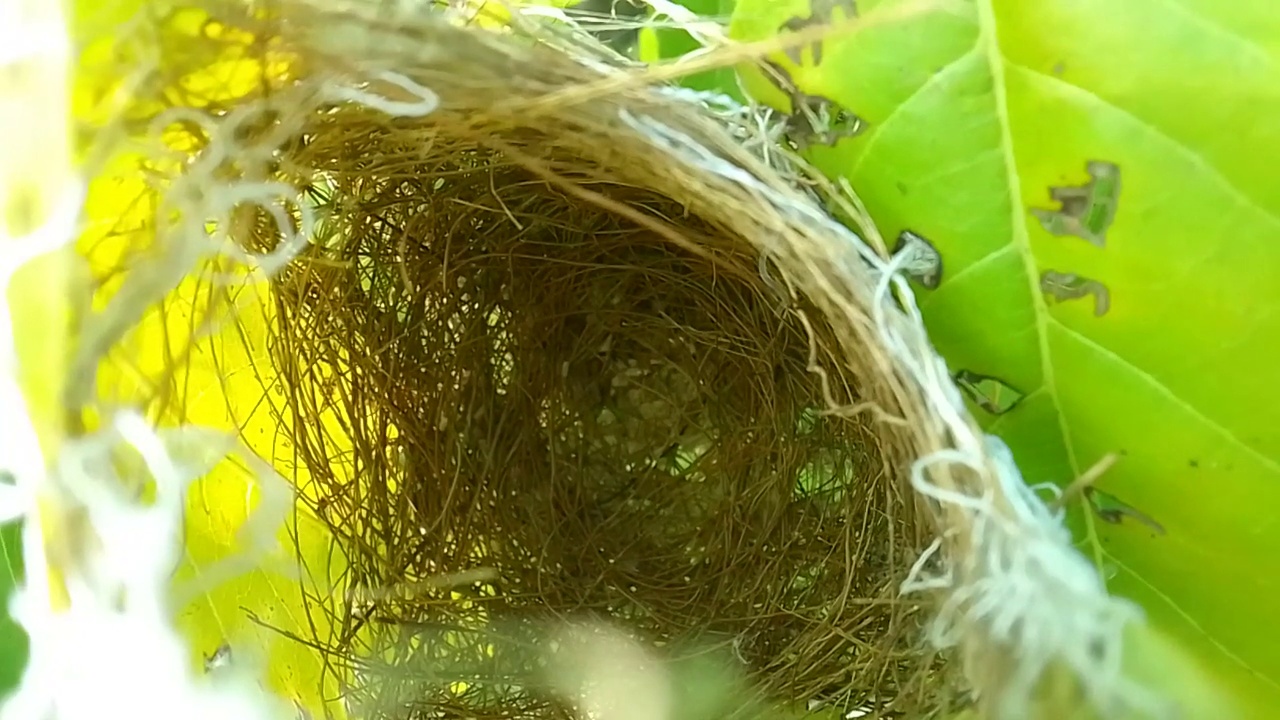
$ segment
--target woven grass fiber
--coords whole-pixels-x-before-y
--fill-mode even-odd
[[[259,7],[219,1],[167,15],[154,7],[145,22],[178,28],[149,41],[124,76],[128,101],[97,129],[90,144],[100,161],[130,143],[151,142],[139,171],[159,198],[152,244],[132,248],[98,284],[115,289],[84,330],[73,377],[89,378],[104,359],[141,368],[129,402],[143,401],[154,416],[189,402],[195,390],[174,381],[183,349],[145,367],[121,348],[144,309],[168,302],[179,280],[197,278],[195,334],[233,325],[247,303],[268,309],[272,381],[261,391],[290,452],[269,458],[331,532],[345,572],[309,601],[331,631],[307,637],[343,684],[348,709],[359,717],[558,717],[572,710],[547,690],[540,659],[526,644],[552,622],[605,618],[652,647],[716,649],[739,665],[771,703],[811,702],[917,717],[952,703],[961,684],[999,694],[1009,682],[1027,692],[1055,648],[1034,647],[1025,676],[1009,671],[1014,656],[961,621],[968,675],[931,649],[925,630],[944,595],[900,593],[906,580],[919,580],[921,553],[943,532],[936,561],[957,568],[952,587],[1006,565],[993,550],[966,564],[976,516],[1024,512],[1010,499],[923,333],[909,295],[855,199],[810,173],[777,143],[784,118],[664,86],[657,74],[629,67],[571,26],[516,14],[506,31],[470,29],[434,6],[280,0]],[[222,79],[217,100],[191,80],[231,57],[255,72]],[[81,381],[67,392],[75,417],[118,401]],[[954,493],[937,502],[920,493],[925,479]],[[940,452],[971,467],[916,462]],[[863,229],[866,241],[834,221],[830,210]],[[243,268],[271,281],[254,293]],[[748,60],[739,48],[720,62]]]

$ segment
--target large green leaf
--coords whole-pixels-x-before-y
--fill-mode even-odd
[[[1069,481],[1111,451],[1123,454],[1091,499],[1097,510],[1075,509],[1082,550],[1097,560],[1113,592],[1139,600],[1154,623],[1189,648],[1244,700],[1262,708],[1280,707],[1280,636],[1274,614],[1280,583],[1273,571],[1280,556],[1280,348],[1280,19],[1273,0],[988,0],[924,3],[907,0],[858,0],[866,29],[824,43],[819,64],[805,51],[802,65],[784,62],[801,91],[830,99],[867,122],[865,133],[810,153],[824,171],[851,181],[889,242],[907,229],[932,242],[944,260],[940,286],[918,292],[932,339],[973,395],[975,414],[1010,444],[1029,481]],[[741,0],[733,32],[748,40],[773,35],[791,18],[827,17],[847,0]]]

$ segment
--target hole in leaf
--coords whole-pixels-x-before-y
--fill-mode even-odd
[[[1093,160],[1086,163],[1086,169],[1091,179],[1087,183],[1077,186],[1051,187],[1049,191],[1050,197],[1060,205],[1059,209],[1032,208],[1031,212],[1045,230],[1055,236],[1076,236],[1100,247],[1105,247],[1105,236],[1115,216],[1120,190],[1120,168],[1112,162]]]
[[[910,278],[917,281],[927,289],[936,289],[942,280],[943,265],[940,253],[930,241],[909,230],[905,230],[899,235],[893,248],[893,254],[909,253],[910,257],[902,270]]]
[[[1040,288],[1051,302],[1063,302],[1092,296],[1094,300],[1094,315],[1099,318],[1108,312],[1110,304],[1109,289],[1099,281],[1073,274],[1050,270],[1042,273],[1040,280]]]
[[[1090,506],[1098,517],[1109,524],[1118,525],[1129,519],[1145,526],[1158,535],[1164,535],[1166,532],[1162,525],[1148,515],[1112,495],[1092,487],[1085,489],[1084,494]]]
[[[772,81],[789,98],[790,112],[786,117],[784,132],[785,138],[795,150],[802,151],[813,145],[834,146],[841,140],[859,135],[865,128],[866,124],[864,120],[829,98],[805,93],[794,82],[789,71],[777,63],[766,61],[764,64]]]
[[[811,0],[812,13],[806,17],[795,16],[789,19],[779,27],[779,31],[797,32],[810,27],[825,25],[836,20],[835,10],[843,10],[843,19],[848,20],[857,16],[856,0]],[[822,63],[823,45],[822,41],[816,41],[808,45],[814,66]],[[786,50],[786,56],[798,65],[802,63],[802,57],[805,46],[793,46]]]
[[[1025,394],[999,378],[980,374],[961,369],[953,378],[960,390],[968,396],[970,400],[989,413],[999,415],[1009,412],[1024,398]]]
[[[787,136],[799,151],[814,145],[834,146],[841,140],[853,137],[861,133],[865,127],[864,121],[856,115],[841,107],[833,101],[825,97],[810,95],[798,91],[791,94],[792,114],[788,117],[786,129]]]
[[[644,26],[641,22],[650,11],[648,4],[639,0],[582,0],[567,8],[566,14],[571,17],[589,34],[616,52],[627,57],[633,57],[640,38],[640,33]]]

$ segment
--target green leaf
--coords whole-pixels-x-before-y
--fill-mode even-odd
[[[8,608],[13,594],[22,578],[21,522],[13,522],[0,525],[0,551],[3,555],[4,566],[0,568],[0,700],[16,688],[26,667],[29,653],[29,640],[25,630],[9,616]]]
[[[1110,590],[1141,602],[1154,624],[1189,649],[1250,707],[1280,707],[1280,652],[1273,609],[1280,584],[1272,571],[1280,551],[1280,388],[1274,377],[1280,346],[1280,119],[1280,16],[1271,0],[994,0],[921,2],[859,0],[864,29],[824,43],[820,65],[803,53],[803,67],[778,56],[800,90],[827,98],[869,124],[861,135],[809,153],[825,173],[849,179],[889,243],[907,229],[927,240],[943,258],[941,283],[917,293],[932,338],[954,371],[969,373],[973,413],[1009,443],[1029,482],[1069,482],[1110,451],[1123,457],[1098,483],[1098,490],[1138,514],[1096,513],[1079,505],[1073,518],[1083,550],[1108,574]],[[793,17],[824,16],[849,0],[742,0],[732,26],[736,37],[766,38]],[[754,88],[775,101],[779,94],[756,74]]]

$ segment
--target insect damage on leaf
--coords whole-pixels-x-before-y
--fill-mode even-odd
[[[1045,230],[1055,236],[1076,236],[1101,248],[1105,246],[1106,234],[1115,216],[1120,190],[1120,168],[1113,163],[1094,160],[1086,163],[1086,169],[1091,179],[1087,183],[1077,186],[1051,187],[1049,191],[1050,197],[1061,205],[1058,210],[1032,208],[1031,212]]]
[[[1126,518],[1131,519],[1145,526],[1158,535],[1164,535],[1166,531],[1162,525],[1148,515],[1109,494],[1090,486],[1084,490],[1084,495],[1090,506],[1098,517],[1109,524],[1118,525],[1124,522]]]
[[[786,122],[787,138],[795,145],[797,150],[802,151],[814,145],[834,146],[841,140],[856,136],[863,131],[865,124],[861,118],[846,110],[828,98],[797,92],[790,94],[793,111]]]
[[[908,277],[917,281],[927,289],[936,289],[942,281],[943,265],[940,253],[932,243],[923,237],[909,230],[904,230],[898,237],[892,250],[895,255],[909,254],[902,271]]]
[[[829,24],[835,19],[835,10],[843,10],[845,19],[851,19],[857,16],[856,0],[811,0],[811,14],[806,17],[792,17],[780,26],[779,31],[797,32],[807,28]],[[809,48],[813,63],[816,66],[822,62],[823,44],[820,40],[812,43]],[[803,46],[795,46],[786,51],[788,57],[797,64],[802,64]]]
[[[1099,318],[1108,312],[1110,305],[1110,296],[1108,288],[1099,281],[1073,274],[1049,270],[1042,273],[1040,280],[1040,288],[1050,301],[1063,302],[1092,296],[1094,300],[1094,315]]]
[[[805,93],[799,89],[788,70],[778,63],[765,61],[764,64],[774,83],[787,95],[791,106],[785,129],[786,137],[797,151],[802,152],[814,145],[834,146],[841,140],[859,135],[865,128],[864,120],[827,97]],[[810,0],[810,15],[792,17],[779,26],[779,32],[796,32],[812,27],[824,26],[836,20],[838,9],[847,20],[857,16],[856,0]],[[823,60],[823,42],[819,40],[804,46],[792,46],[785,51],[786,56],[797,66],[803,65],[803,50],[808,47],[813,66],[819,66]]]
[[[814,145],[834,146],[841,140],[859,135],[865,128],[866,123],[859,117],[829,98],[806,93],[799,89],[786,69],[777,63],[765,61],[765,65],[775,85],[787,95],[791,107],[784,126],[785,136],[796,151],[801,152]]]
[[[1006,382],[995,377],[984,375],[967,370],[960,370],[952,377],[958,388],[973,402],[984,410],[994,415],[1002,415],[1014,409],[1026,395]]]

